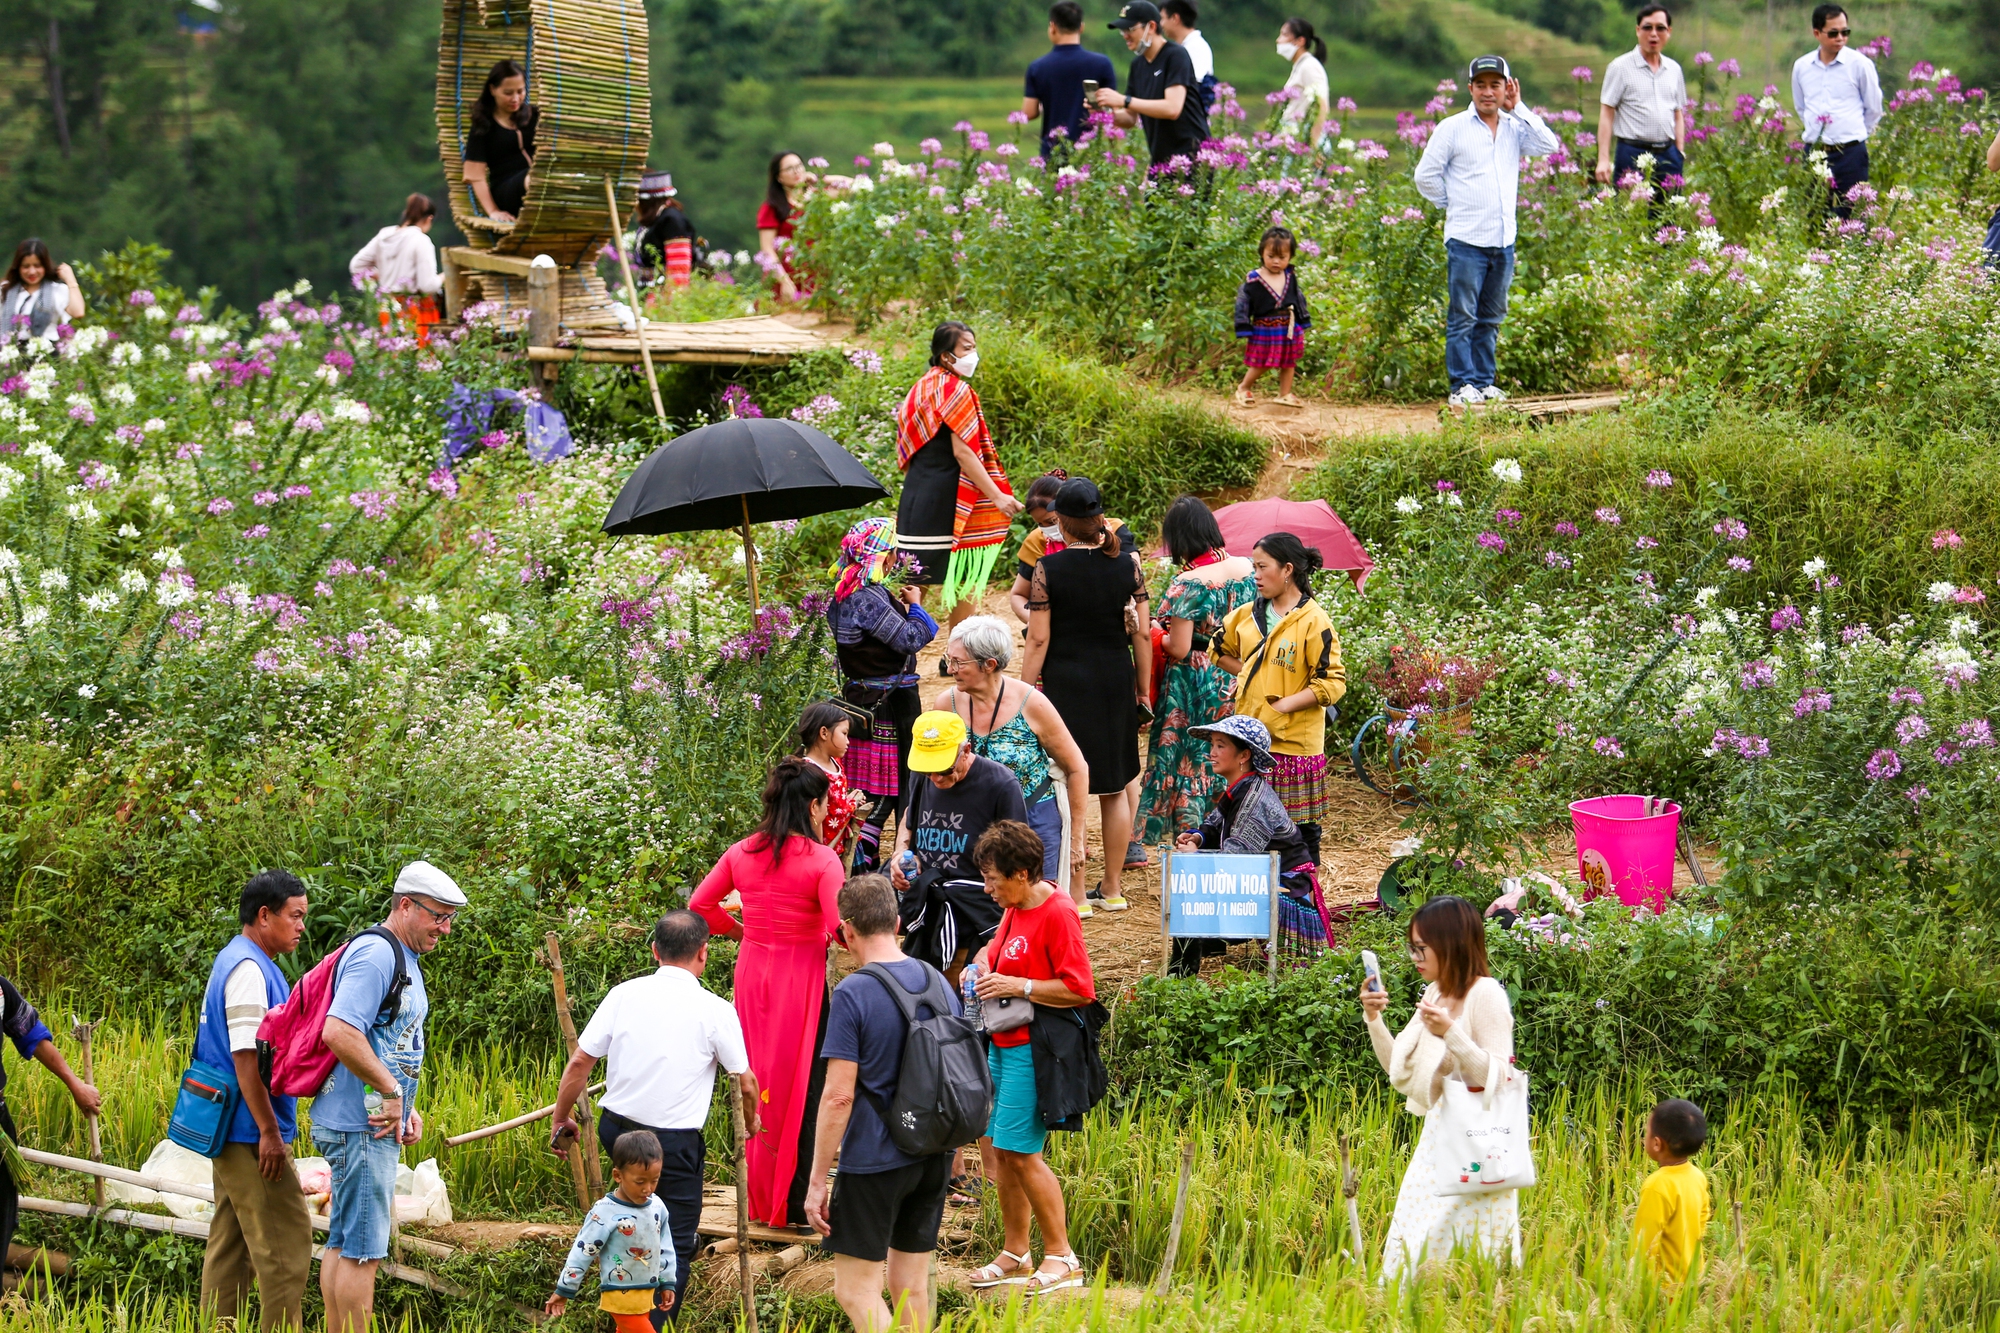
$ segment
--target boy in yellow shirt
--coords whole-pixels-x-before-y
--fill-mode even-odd
[[[1633,1249],[1663,1283],[1678,1286],[1698,1261],[1702,1238],[1712,1214],[1706,1175],[1688,1160],[1704,1146],[1708,1130],[1702,1111],[1690,1101],[1672,1098],[1655,1106],[1649,1121],[1645,1152],[1659,1167],[1642,1185],[1635,1225]]]

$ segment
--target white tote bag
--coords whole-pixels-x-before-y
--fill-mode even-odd
[[[1537,1178],[1530,1144],[1527,1074],[1496,1058],[1492,1058],[1483,1090],[1474,1091],[1458,1076],[1445,1079],[1443,1097],[1432,1109],[1437,1175],[1433,1192],[1440,1195],[1483,1195],[1533,1187]]]

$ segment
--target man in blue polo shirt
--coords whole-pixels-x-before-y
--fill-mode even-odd
[[[207,1240],[201,1282],[202,1301],[216,1317],[236,1319],[254,1281],[260,1292],[261,1329],[301,1328],[312,1241],[309,1212],[293,1163],[291,1145],[296,1132],[296,1098],[268,1093],[259,1074],[256,1035],[266,1011],[286,1001],[290,988],[275,959],[296,951],[305,927],[308,904],[306,886],[285,870],[262,870],[250,878],[239,897],[240,934],[221,950],[212,966],[195,1041],[195,1058],[217,1068],[234,1068],[241,1095],[222,1153],[212,1162],[216,1209]]]
[[[1031,63],[1025,77],[1023,113],[1030,118],[1041,117],[1041,151],[1045,158],[1050,152],[1055,128],[1064,129],[1068,141],[1073,143],[1087,125],[1083,83],[1089,79],[1104,88],[1115,88],[1115,69],[1108,57],[1085,49],[1080,42],[1084,14],[1077,0],[1061,0],[1051,7],[1048,31],[1053,50]]]

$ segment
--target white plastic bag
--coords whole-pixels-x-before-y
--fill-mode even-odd
[[[139,1169],[140,1174],[184,1184],[213,1186],[212,1161],[167,1140],[161,1140]],[[131,1204],[164,1205],[178,1218],[195,1221],[209,1221],[216,1210],[211,1202],[184,1195],[166,1194],[108,1179],[104,1185],[107,1200]]]
[[[446,1187],[438,1168],[435,1158],[422,1161],[414,1170],[398,1163],[394,1205],[396,1221],[400,1224],[419,1223],[430,1226],[448,1225],[453,1221],[453,1214]]]
[[[1492,1058],[1483,1090],[1475,1092],[1458,1076],[1445,1079],[1443,1098],[1432,1107],[1437,1135],[1435,1195],[1483,1195],[1532,1187],[1537,1181],[1529,1134],[1528,1075],[1497,1058]]]

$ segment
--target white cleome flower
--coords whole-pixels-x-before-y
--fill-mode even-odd
[[[49,617],[48,607],[37,604],[30,604],[22,607],[21,618],[21,623],[24,629],[33,629],[46,622]]]
[[[1523,480],[1523,470],[1517,458],[1502,458],[1495,460],[1491,468],[1492,474],[1503,483],[1518,484]]]
[[[94,699],[98,692],[98,687],[90,682],[78,686],[76,692],[78,696],[86,700]]]
[[[167,569],[178,567],[184,563],[182,553],[178,547],[167,546],[154,553],[151,558],[153,562]]]
[[[415,611],[428,615],[434,615],[440,610],[440,601],[435,595],[426,593],[412,597],[410,605]]]
[[[148,585],[149,580],[142,571],[135,569],[128,569],[119,574],[118,583],[120,589],[129,594],[142,593]]]
[[[123,539],[133,539],[141,535],[138,529],[130,523],[124,523],[117,529],[117,536]]]
[[[1930,602],[1942,604],[1950,601],[1954,598],[1958,591],[1957,585],[1948,581],[1934,581],[1928,585],[1926,593],[1927,598]]]
[[[70,581],[66,573],[59,569],[44,569],[39,576],[38,583],[43,590],[58,591],[68,588]]]
[[[128,384],[122,382],[114,384],[107,389],[105,395],[109,400],[122,406],[131,406],[135,404],[137,399],[136,391]]]
[[[1818,578],[1823,575],[1827,568],[1827,562],[1822,558],[1815,558],[1806,562],[1802,567],[1803,574],[1809,578]]]
[[[405,636],[399,643],[398,647],[403,656],[412,661],[422,661],[429,658],[433,651],[433,643],[430,638],[420,635]]]
[[[101,614],[110,612],[116,609],[120,602],[118,594],[110,589],[101,589],[85,596],[82,600],[82,605],[91,612]]]
[[[137,344],[126,342],[115,345],[109,357],[114,366],[125,366],[143,359],[144,352]]]
[[[89,500],[67,504],[65,508],[66,516],[75,521],[87,524],[99,521],[102,517],[101,513]]]
[[[1699,589],[1694,598],[1694,605],[1700,608],[1706,608],[1719,593],[1720,589],[1710,584]]]
[[[1413,515],[1421,512],[1423,507],[1421,501],[1412,496],[1405,495],[1398,497],[1395,503],[1395,507],[1398,513],[1405,515]]]
[[[512,632],[511,619],[503,613],[487,612],[477,616],[478,623],[484,627],[489,638],[495,641],[505,640]]]
[[[171,574],[163,574],[154,587],[155,600],[161,607],[170,609],[186,604],[194,599],[195,590]]]
[[[19,570],[21,566],[20,557],[9,548],[0,547],[0,573],[11,573]]]

